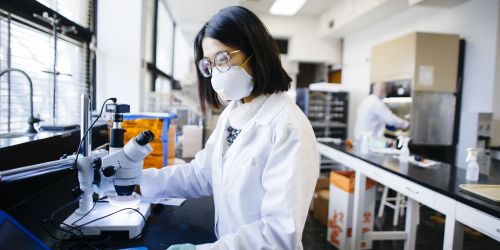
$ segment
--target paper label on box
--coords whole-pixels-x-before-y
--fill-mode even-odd
[[[419,68],[419,85],[424,86],[433,86],[434,74],[434,67],[429,65],[420,65]]]

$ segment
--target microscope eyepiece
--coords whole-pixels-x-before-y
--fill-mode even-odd
[[[136,137],[136,141],[139,145],[143,146],[154,140],[155,135],[149,130],[146,130],[144,131]]]

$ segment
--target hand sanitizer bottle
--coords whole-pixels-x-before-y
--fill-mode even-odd
[[[360,147],[361,154],[368,154],[369,152],[369,142],[371,134],[369,132],[365,132],[362,134],[361,149]]]
[[[479,166],[477,162],[477,157],[480,150],[476,148],[469,148],[467,149],[468,153],[466,161],[468,164],[466,170],[466,179],[472,181],[477,181],[479,177]]]
[[[409,161],[410,155],[410,151],[408,146],[410,139],[409,137],[400,136],[399,139],[399,140],[401,144],[402,145],[401,150],[399,157],[399,161],[405,163]]]

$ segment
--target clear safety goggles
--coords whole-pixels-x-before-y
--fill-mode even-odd
[[[224,51],[222,52],[218,52],[212,60],[209,58],[205,57],[198,61],[197,65],[199,70],[204,77],[211,77],[214,67],[221,73],[227,72],[232,65],[231,59],[231,55],[237,53],[241,52],[240,50],[236,50],[231,52]],[[239,66],[243,68],[249,61],[253,55],[250,56]]]

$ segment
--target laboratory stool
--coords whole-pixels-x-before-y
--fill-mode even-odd
[[[406,197],[398,192],[397,193],[395,197],[388,197],[389,188],[385,186],[383,190],[383,192],[379,208],[378,216],[379,218],[383,216],[383,214],[385,206],[387,206],[393,209],[394,209],[393,225],[396,226],[398,225],[399,216],[404,216],[407,203],[406,202]],[[417,216],[416,221],[418,226],[420,219],[420,209],[417,209]],[[395,202],[393,203],[390,202]]]

